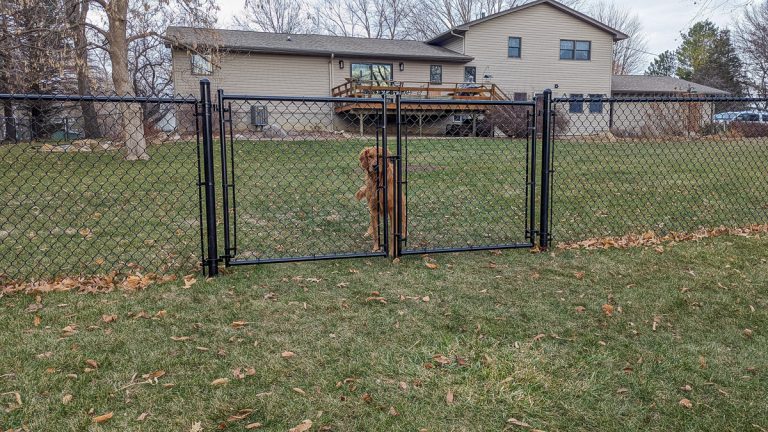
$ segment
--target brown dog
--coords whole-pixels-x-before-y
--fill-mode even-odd
[[[373,251],[379,251],[379,218],[384,215],[383,203],[384,193],[383,187],[384,167],[386,165],[387,195],[387,216],[390,223],[394,220],[395,196],[395,176],[393,164],[381,148],[371,147],[365,147],[359,155],[360,165],[366,173],[365,184],[354,194],[357,200],[366,199],[368,204],[370,219],[369,229],[365,235],[373,236]],[[405,198],[401,194],[401,201],[403,205],[401,213],[401,236],[406,237],[406,222]],[[394,239],[394,231],[390,228],[390,239]],[[383,188],[378,189],[379,185]]]

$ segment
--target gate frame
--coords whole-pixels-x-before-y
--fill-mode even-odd
[[[457,100],[423,99],[401,99],[397,93],[397,154],[398,168],[396,172],[398,179],[398,192],[402,191],[403,180],[402,160],[401,153],[402,149],[401,140],[402,136],[401,129],[401,104],[436,105],[476,105],[528,107],[533,114],[529,117],[528,134],[526,138],[525,209],[526,213],[524,217],[525,223],[524,235],[528,242],[477,246],[445,247],[439,247],[412,249],[402,248],[402,244],[406,239],[401,236],[398,239],[397,253],[395,257],[413,255],[459,252],[513,249],[530,249],[536,247],[536,239],[538,232],[535,227],[535,207],[536,189],[535,172],[537,137],[537,102],[535,98],[531,101],[491,100]],[[405,203],[401,203],[402,194],[398,193],[395,198],[397,207],[397,214],[401,216],[401,205],[407,204],[407,194]],[[398,232],[400,229],[400,220],[398,216]]]
[[[204,189],[205,237],[201,223],[201,241],[206,238],[207,254],[203,258],[203,272],[212,277],[218,274],[220,261],[226,267],[243,265],[389,256],[394,259],[402,256],[434,253],[533,248],[537,246],[546,251],[551,237],[549,229],[551,206],[551,149],[553,114],[551,109],[552,92],[548,89],[530,101],[486,100],[403,99],[400,93],[382,95],[380,100],[372,98],[366,101],[381,105],[381,121],[377,128],[377,146],[382,149],[382,158],[394,164],[395,208],[393,221],[388,220],[388,211],[383,212],[383,242],[381,251],[344,253],[269,258],[237,259],[237,216],[233,127],[231,101],[321,102],[325,103],[360,102],[359,98],[283,96],[268,96],[228,94],[222,89],[217,89],[216,104],[212,103],[210,81],[205,77],[200,82],[199,116],[201,125],[199,132],[202,144],[204,178],[199,186]],[[445,104],[452,105],[529,106],[526,143],[525,184],[525,237],[529,242],[477,246],[441,247],[410,249],[403,246],[407,239],[402,230],[403,218],[402,209],[408,202],[403,193],[404,184],[407,192],[407,180],[403,180],[402,104]],[[216,109],[220,138],[220,162],[222,190],[223,255],[218,254],[213,127],[213,113]],[[396,141],[394,155],[388,151],[387,117],[388,104],[393,102],[395,106]],[[537,194],[537,148],[539,139],[538,116],[542,116],[541,144],[542,148],[540,183],[540,194]],[[383,169],[382,183],[384,208],[387,208],[388,191],[387,170]],[[540,197],[539,227],[536,227],[536,200]],[[543,97],[542,109],[539,113],[539,97]],[[227,142],[227,124],[229,124],[229,142]],[[390,243],[390,228],[394,242]]]

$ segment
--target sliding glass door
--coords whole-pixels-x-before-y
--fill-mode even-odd
[[[351,76],[352,78],[365,83],[371,82],[375,85],[387,85],[393,79],[392,70],[392,64],[362,63],[351,63]]]

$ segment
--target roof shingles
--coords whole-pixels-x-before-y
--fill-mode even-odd
[[[166,36],[174,45],[192,47],[214,47],[227,51],[276,53],[327,56],[367,57],[391,59],[415,59],[462,63],[471,62],[473,58],[444,48],[413,40],[391,40],[304,34],[288,34],[233,30],[205,29],[172,26],[167,29]]]

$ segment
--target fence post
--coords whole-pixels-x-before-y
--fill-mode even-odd
[[[213,127],[212,120],[212,107],[210,81],[205,78],[200,81],[200,99],[202,122],[202,136],[204,171],[205,197],[205,207],[207,242],[207,255],[205,258],[204,269],[207,269],[208,276],[211,277],[218,275],[217,229],[216,216],[215,184],[214,165],[213,140],[212,131]]]
[[[401,254],[402,243],[404,238],[403,225],[403,211],[405,203],[402,202],[402,138],[401,127],[402,123],[401,114],[401,92],[395,93],[396,123],[396,164],[394,172],[395,178],[393,182],[395,189],[393,192],[395,209],[394,213],[395,217],[394,226],[394,250],[393,257],[397,259]]]
[[[545,250],[549,247],[550,234],[549,219],[550,191],[550,181],[551,159],[550,155],[551,149],[551,134],[552,128],[551,124],[552,116],[551,106],[552,100],[552,90],[546,89],[543,94],[542,123],[542,161],[541,180],[540,184],[541,190],[540,213],[539,242],[540,249]]]

